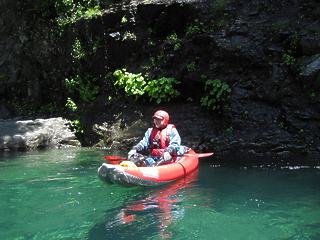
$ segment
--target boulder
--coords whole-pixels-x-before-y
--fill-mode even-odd
[[[77,139],[74,132],[69,129],[70,122],[62,117],[43,119],[25,120],[18,118],[4,119],[0,120],[0,150],[23,150],[42,149],[53,148],[72,147],[76,147],[80,146],[80,142]]]

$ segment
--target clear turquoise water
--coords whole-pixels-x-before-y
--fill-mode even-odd
[[[124,188],[114,185],[107,185],[99,181],[96,175],[97,169],[103,161],[103,155],[120,155],[106,151],[83,148],[85,149],[65,149],[26,153],[0,153],[0,225],[1,239],[144,239],[247,239],[320,239],[320,161],[316,159],[278,160],[266,162],[257,158],[249,163],[237,162],[233,159],[202,159],[198,170],[187,177],[167,186],[155,188]]]

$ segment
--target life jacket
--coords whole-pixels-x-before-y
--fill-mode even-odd
[[[168,124],[165,128],[161,129],[159,129],[155,127],[152,129],[149,141],[150,141],[151,150],[150,155],[153,156],[162,156],[164,152],[164,149],[169,146],[169,142],[170,142],[169,136],[171,135],[173,128],[175,128],[176,127],[172,124]],[[156,146],[154,139],[159,139],[158,146]]]

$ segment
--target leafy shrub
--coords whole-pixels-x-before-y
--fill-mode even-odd
[[[144,89],[146,85],[146,81],[142,75],[142,73],[136,74],[127,72],[125,68],[121,70],[117,70],[112,74],[117,77],[117,81],[115,81],[114,85],[117,86],[117,85],[124,89],[125,92],[127,96],[135,96],[137,101],[139,96],[146,94]]]
[[[114,84],[115,86],[119,86],[120,90],[124,90],[125,97],[134,96],[136,101],[142,96],[148,97],[151,101],[155,100],[158,104],[164,101],[170,101],[171,99],[180,95],[180,92],[174,89],[174,85],[181,83],[173,78],[169,78],[163,77],[159,79],[150,80],[146,80],[142,73],[136,74],[127,72],[125,68],[121,70],[117,70],[112,74],[117,77],[117,79]]]
[[[83,1],[78,1],[74,2],[73,0],[64,0],[60,1],[55,1],[55,2],[54,6],[58,16],[57,20],[58,20],[59,25],[65,25],[69,23],[75,22],[76,19],[82,17],[90,18],[94,16],[95,15],[101,15],[100,7],[98,2],[93,0]]]
[[[150,98],[150,101],[155,100],[158,104],[162,101],[170,101],[171,99],[176,97],[180,95],[180,92],[173,88],[173,85],[177,84],[181,83],[180,82],[173,78],[169,78],[163,77],[162,78],[154,80],[149,81],[146,87],[145,86],[145,90]]]
[[[230,98],[229,94],[231,90],[228,84],[218,79],[217,79],[212,80],[210,79],[206,81],[205,90],[205,91],[209,91],[209,95],[204,97],[202,97],[200,101],[202,106],[204,106],[212,108],[212,110],[220,110],[225,107],[226,100]]]
[[[65,85],[68,90],[69,93],[75,94],[79,94],[81,100],[85,103],[91,102],[91,101],[95,100],[96,95],[99,91],[100,87],[93,84],[97,80],[94,78],[89,77],[91,76],[87,76],[84,78],[77,74],[75,78],[65,79]]]

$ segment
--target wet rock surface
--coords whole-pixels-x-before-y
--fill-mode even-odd
[[[70,123],[66,120],[60,117],[56,118],[40,119],[27,119],[20,118],[0,119],[0,151],[15,150],[22,150],[45,149],[51,148],[72,147],[77,147],[81,146],[74,133],[69,129]]]

